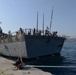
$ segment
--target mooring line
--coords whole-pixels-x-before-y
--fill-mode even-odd
[[[37,65],[27,65],[24,67],[42,67],[49,68],[47,67],[52,68],[76,68],[76,66],[49,66]]]

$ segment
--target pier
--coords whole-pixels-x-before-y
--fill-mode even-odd
[[[53,75],[51,73],[42,71],[41,69],[30,67],[25,67],[25,69],[21,70],[19,70],[12,64],[16,62],[13,61],[2,57],[0,57],[0,75]]]

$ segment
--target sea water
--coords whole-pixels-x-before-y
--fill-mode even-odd
[[[39,65],[44,66],[46,67],[38,67],[41,69],[45,71],[50,72],[56,75],[76,75],[76,66],[75,68],[76,64],[76,41],[74,38],[73,40],[69,39],[71,40],[66,40],[62,49],[61,54],[60,56],[48,56],[40,58],[38,58],[29,62],[26,62],[24,61],[25,64],[35,65],[36,66],[41,66]],[[50,66],[63,66],[61,67],[56,67],[58,68],[54,67],[47,67]],[[63,67],[64,66],[66,67]]]

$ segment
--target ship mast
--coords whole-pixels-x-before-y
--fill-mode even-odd
[[[50,34],[51,32],[51,28],[52,24],[53,14],[54,6],[52,9],[51,16],[50,27]]]
[[[43,32],[43,36],[44,34],[44,12],[43,15],[43,28],[42,26],[43,30],[42,28]]]
[[[38,11],[37,13],[37,26],[36,27],[38,33]]]

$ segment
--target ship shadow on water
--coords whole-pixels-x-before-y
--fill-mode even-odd
[[[28,60],[23,59],[24,63],[26,64],[33,65],[37,65],[50,66],[58,66],[62,64],[63,64],[63,60],[66,59],[62,56],[53,56],[49,55],[49,56],[40,57],[30,60],[26,61]]]

